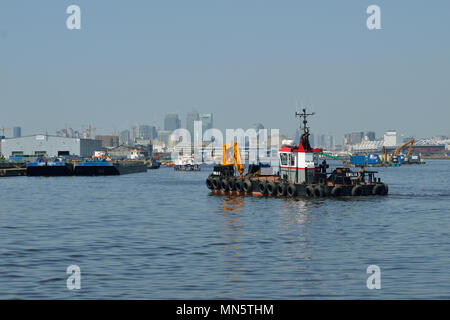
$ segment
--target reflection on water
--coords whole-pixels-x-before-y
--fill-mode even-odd
[[[224,285],[230,288],[233,293],[232,298],[239,298],[242,294],[243,289],[240,285],[240,283],[245,282],[245,272],[246,270],[244,266],[241,244],[242,238],[242,233],[241,212],[244,204],[243,197],[239,196],[228,196],[223,196],[222,211],[221,215],[223,218],[223,228],[220,232],[224,244],[221,248],[221,255],[222,255],[225,268],[225,280]]]
[[[222,197],[224,200],[222,206],[224,212],[240,212],[242,209],[244,204],[243,197],[241,196],[226,195]]]

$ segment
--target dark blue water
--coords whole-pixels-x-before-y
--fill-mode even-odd
[[[210,172],[178,172],[165,168],[144,173],[112,177],[17,177],[0,179],[0,298],[79,298],[212,299],[216,298],[281,299],[323,298],[356,299],[450,298],[450,161],[428,161],[427,165],[377,169],[390,188],[389,196],[346,199],[296,199],[211,196],[203,181]],[[66,289],[66,268],[74,263],[81,268],[81,290]],[[373,263],[381,268],[381,290],[368,290],[366,267]]]

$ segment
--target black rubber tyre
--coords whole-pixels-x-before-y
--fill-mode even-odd
[[[361,185],[356,185],[352,188],[351,193],[351,195],[354,196],[361,196],[362,194],[363,189]]]
[[[386,192],[385,188],[383,184],[376,184],[372,191],[373,196],[374,195],[385,195],[386,193]]]
[[[250,180],[245,180],[243,184],[243,188],[244,192],[247,192],[248,193],[252,192],[252,184]]]
[[[269,182],[267,185],[267,193],[270,195],[276,196],[277,194],[277,187],[278,187],[276,183],[274,182]]]
[[[228,183],[228,179],[225,179],[225,178],[221,180],[221,189],[224,191],[229,191]]]
[[[317,197],[324,197],[325,193],[324,189],[320,186],[316,186],[314,189],[314,196]]]
[[[307,186],[305,192],[306,197],[313,197],[314,195],[314,191],[313,187],[309,186]]]
[[[331,195],[334,197],[338,197],[342,195],[342,188],[338,186],[335,186],[331,191]]]
[[[228,190],[231,191],[235,191],[235,181],[232,177],[231,179],[228,179]]]
[[[294,184],[288,184],[287,188],[286,189],[287,195],[291,197],[295,197],[297,193],[297,192],[296,188]]]
[[[279,185],[278,183],[277,190],[277,194],[280,196],[285,196],[287,191],[286,192],[287,187],[286,184],[282,183],[280,183]]]
[[[243,180],[240,179],[236,181],[235,184],[235,190],[239,192],[243,192],[244,191],[243,188]]]
[[[218,178],[213,178],[213,181],[212,179],[213,186],[215,190],[219,190],[220,188],[220,179]]]
[[[267,183],[263,181],[261,181],[258,186],[258,191],[262,193],[264,195],[268,194],[267,193]]]
[[[206,180],[206,187],[207,185],[208,189],[213,190],[214,188],[213,182],[213,178],[212,177],[208,177]]]

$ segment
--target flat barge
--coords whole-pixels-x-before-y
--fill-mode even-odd
[[[87,161],[75,163],[74,168],[74,176],[97,176],[118,175],[129,174],[133,173],[146,172],[147,170],[147,164],[143,161],[137,161],[132,160],[128,161]]]
[[[72,163],[66,162],[56,159],[53,161],[47,161],[39,159],[35,162],[31,162],[27,163],[26,172],[26,176],[69,176],[73,175],[73,167]]]
[[[280,168],[279,173],[275,174],[262,173],[261,166],[257,165],[250,165],[245,175],[237,143],[234,143],[234,163],[228,159],[226,149],[230,146],[224,145],[223,160],[222,164],[214,167],[213,171],[206,180],[206,186],[215,194],[227,194],[261,196],[269,196],[292,197],[300,196],[309,197],[326,197],[388,195],[388,185],[382,182],[380,178],[375,177],[376,171],[367,171],[362,169],[358,172],[353,172],[347,167],[337,168],[331,172],[327,172],[328,165],[325,160],[319,163],[319,157],[323,150],[311,147],[309,141],[309,129],[306,118],[315,113],[307,114],[304,108],[302,113],[296,112],[296,115],[303,119],[301,128],[303,132],[298,145],[294,145],[293,141],[284,141],[279,153]],[[240,176],[235,175],[235,166]]]
[[[4,177],[21,176],[26,175],[26,165],[27,164],[23,163],[22,163],[0,162],[0,177]]]
[[[35,162],[28,163],[26,169],[26,175],[31,176],[96,176],[119,175],[143,172],[147,172],[147,164],[143,161],[125,161],[88,160],[81,162],[73,162],[56,159],[52,161],[47,161],[39,159]]]

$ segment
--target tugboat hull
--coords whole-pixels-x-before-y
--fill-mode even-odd
[[[283,182],[277,176],[249,179],[231,178],[225,179],[215,178],[211,176],[207,179],[206,184],[213,194],[242,195],[259,196],[294,197],[301,196],[311,198],[328,197],[357,196],[388,195],[388,185],[380,182],[367,183],[350,185],[330,184],[299,184]]]

